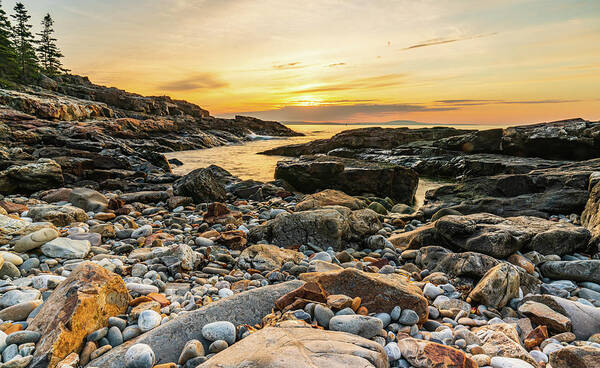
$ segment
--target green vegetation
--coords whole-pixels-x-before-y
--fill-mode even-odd
[[[60,60],[63,56],[56,44],[57,40],[54,36],[54,22],[50,14],[46,14],[41,22],[42,28],[41,32],[37,33],[37,39],[32,32],[31,17],[23,4],[18,2],[13,9],[14,13],[10,15],[11,21],[3,8],[0,0],[0,81],[2,86],[9,86],[15,83],[35,83],[40,80],[41,74],[52,76],[67,72]]]

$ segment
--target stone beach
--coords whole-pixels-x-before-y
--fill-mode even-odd
[[[556,368],[600,367],[600,123],[578,119],[488,131],[459,130],[454,128],[398,129],[369,128],[346,131],[330,139],[276,149],[271,154],[291,156],[278,162],[274,181],[266,183],[238,178],[218,166],[203,167],[184,175],[175,175],[163,153],[244,142],[251,133],[288,137],[297,134],[281,124],[251,118],[217,119],[196,105],[163,97],[145,97],[91,84],[86,78],[71,76],[46,81],[45,88],[0,92],[0,367],[105,368],[287,367]],[[419,177],[441,177],[454,183],[428,192],[423,207],[414,206]]]

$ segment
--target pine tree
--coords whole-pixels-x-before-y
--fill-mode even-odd
[[[39,37],[37,50],[40,62],[42,67],[45,72],[51,75],[55,75],[65,71],[60,60],[64,55],[61,53],[56,44],[57,39],[53,37],[54,30],[53,27],[54,21],[48,12],[41,22],[43,28],[42,32],[37,34]]]
[[[36,77],[37,77],[39,69],[37,62],[37,58],[33,44],[35,42],[33,34],[31,32],[32,25],[28,23],[31,16],[30,16],[22,3],[18,2],[14,8],[15,14],[10,16],[15,20],[15,24],[13,27],[13,43],[15,47],[15,51],[19,78],[22,82],[29,82]]]
[[[14,77],[16,67],[15,60],[15,51],[11,39],[11,27],[10,22],[4,10],[3,11],[1,0],[0,1],[0,78],[10,78]]]

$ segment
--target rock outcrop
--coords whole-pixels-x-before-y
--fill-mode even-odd
[[[284,180],[298,190],[304,193],[311,193],[324,189],[336,189],[351,195],[362,195],[366,193],[370,193],[383,198],[388,197],[400,203],[413,204],[415,192],[418,185],[418,175],[414,170],[391,164],[377,163],[371,163],[363,161],[323,156],[304,156],[297,160],[277,162],[274,178]]]

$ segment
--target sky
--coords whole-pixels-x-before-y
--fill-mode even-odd
[[[377,122],[409,120],[431,123],[517,124],[581,117],[590,120],[600,120],[600,0],[586,0],[237,0],[23,0],[36,26],[47,11],[53,16],[59,45],[65,55],[64,64],[76,74],[87,75],[93,82],[146,95],[167,95],[196,103],[216,116],[248,115],[278,121]],[[3,4],[10,14],[15,1],[3,0]]]

